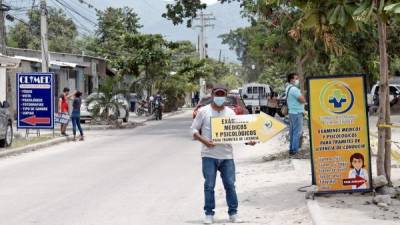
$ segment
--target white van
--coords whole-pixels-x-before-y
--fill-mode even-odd
[[[260,111],[267,112],[267,102],[268,102],[267,98],[271,93],[271,89],[269,85],[257,83],[251,83],[244,85],[241,89],[240,94],[246,106],[250,113],[259,113]]]

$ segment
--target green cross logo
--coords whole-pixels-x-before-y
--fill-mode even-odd
[[[333,97],[332,95],[329,99],[329,103],[333,104],[334,106],[334,108],[341,108],[344,102],[345,103],[347,100],[346,95],[342,93],[340,89],[334,89],[333,92]]]

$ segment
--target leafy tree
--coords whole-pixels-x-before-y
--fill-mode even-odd
[[[300,16],[290,22],[292,27],[288,34],[297,41],[297,46],[286,45],[296,54],[297,71],[301,74],[304,68],[313,70],[309,65],[317,65],[316,62],[321,61],[324,68],[318,67],[327,72],[345,72],[355,70],[369,74],[374,74],[378,69],[375,62],[379,59],[380,98],[379,119],[378,125],[385,124],[390,124],[390,115],[388,89],[389,59],[393,60],[392,75],[395,71],[398,57],[398,40],[393,36],[398,36],[398,13],[400,13],[400,2],[389,0],[373,0],[327,1],[309,0],[305,1],[281,0],[236,0],[241,3],[245,15],[249,15],[253,27],[259,26],[260,23],[265,21],[274,24],[273,15],[278,11],[287,9],[290,16]],[[271,38],[266,37],[257,38],[258,34],[249,35],[240,31],[240,37],[225,36],[225,41],[238,48],[242,54],[241,57],[246,56],[242,61],[250,59],[256,62],[263,58],[256,52],[251,52],[252,42],[262,50],[265,45],[256,45],[262,41],[267,42],[266,46],[271,46]],[[379,126],[379,135],[377,167],[378,175],[385,175],[390,181],[391,162],[391,144],[385,140],[391,139],[391,129]],[[202,8],[197,5],[188,4],[184,1],[176,0],[174,5],[182,5],[178,8],[168,7],[167,18],[180,22],[186,19],[190,21],[196,16],[196,12]],[[319,51],[317,42],[321,42],[325,49],[325,56]],[[279,39],[281,43],[288,43],[285,35],[281,34]],[[268,59],[274,61],[272,55],[265,53]],[[235,0],[220,0],[220,2],[231,2]],[[282,21],[274,25],[283,27]],[[265,75],[263,73],[263,80],[268,80]],[[373,40],[380,41],[377,46]],[[285,62],[289,56],[283,56]],[[370,81],[374,80],[375,76],[371,76]],[[179,16],[181,20],[174,18]],[[375,49],[380,50],[378,54]],[[270,67],[277,64],[272,63]],[[358,32],[353,34],[349,32]]]
[[[50,7],[48,9],[48,36],[49,50],[53,51],[71,53],[76,50],[75,41],[78,35],[77,29],[72,19],[68,18],[63,10]],[[41,48],[40,31],[40,9],[34,9],[27,12],[28,20],[27,24],[19,20],[14,27],[10,27],[8,37],[8,44],[10,47],[27,48],[38,50]]]
[[[128,57],[130,57],[130,52],[127,52],[125,48],[125,40],[127,36],[137,35],[141,26],[139,23],[139,18],[133,9],[127,7],[121,8],[114,8],[110,7],[102,11],[97,11],[98,23],[99,24],[94,37],[88,37],[80,41],[80,43],[84,49],[90,53],[93,53],[109,59],[111,66],[117,69],[121,69],[121,62]],[[138,69],[136,69],[136,76],[138,72]]]
[[[304,27],[312,28],[315,33],[324,43],[327,48],[336,50],[338,44],[332,32],[339,26],[350,31],[358,31],[357,20],[363,22],[377,25],[378,30],[380,69],[379,117],[378,126],[379,135],[378,144],[377,171],[379,175],[385,175],[390,182],[391,172],[391,144],[385,140],[391,140],[391,129],[379,126],[383,124],[390,124],[390,112],[388,79],[389,71],[389,67],[387,51],[387,25],[391,18],[395,18],[395,14],[400,13],[400,3],[393,3],[396,1],[374,0],[344,1],[318,1],[311,0],[307,1],[298,1],[292,2],[302,10],[304,15],[300,21],[303,22]],[[266,3],[279,4],[283,3],[278,0],[271,0]]]
[[[206,4],[201,3],[201,0],[176,0],[174,4],[167,4],[166,9],[167,7],[167,12],[162,15],[165,18],[167,18],[172,21],[174,25],[177,25],[183,23],[185,18],[192,18],[196,17],[197,13],[197,10],[205,9],[206,8]],[[192,20],[187,20],[187,26],[191,28],[192,22]]]

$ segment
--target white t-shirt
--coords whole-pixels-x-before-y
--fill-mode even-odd
[[[211,125],[211,117],[227,117],[231,116],[236,115],[234,111],[230,108],[226,107],[220,112],[214,110],[211,106],[212,105],[208,105],[201,108],[198,112],[193,122],[191,127],[192,131],[192,134],[199,133],[201,129],[202,136],[209,140],[212,140]],[[233,150],[232,145],[228,144],[217,144],[214,148],[209,148],[203,144],[201,153],[201,157],[206,157],[218,159],[233,159]]]
[[[356,169],[352,169],[349,171],[349,175],[348,178],[356,178],[357,175],[363,178],[368,182],[369,178],[368,180],[368,173],[365,169],[361,168],[359,173],[358,175]],[[352,185],[352,189],[367,189],[367,186],[365,182],[364,184],[363,184],[357,188],[357,186],[356,185]]]

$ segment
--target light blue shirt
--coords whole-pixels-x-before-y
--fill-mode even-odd
[[[302,94],[299,88],[291,84],[288,84],[286,88],[287,99],[287,103],[289,111],[289,114],[293,114],[304,113],[304,104],[299,101],[298,98],[303,95]],[[290,91],[289,89],[290,87]]]

